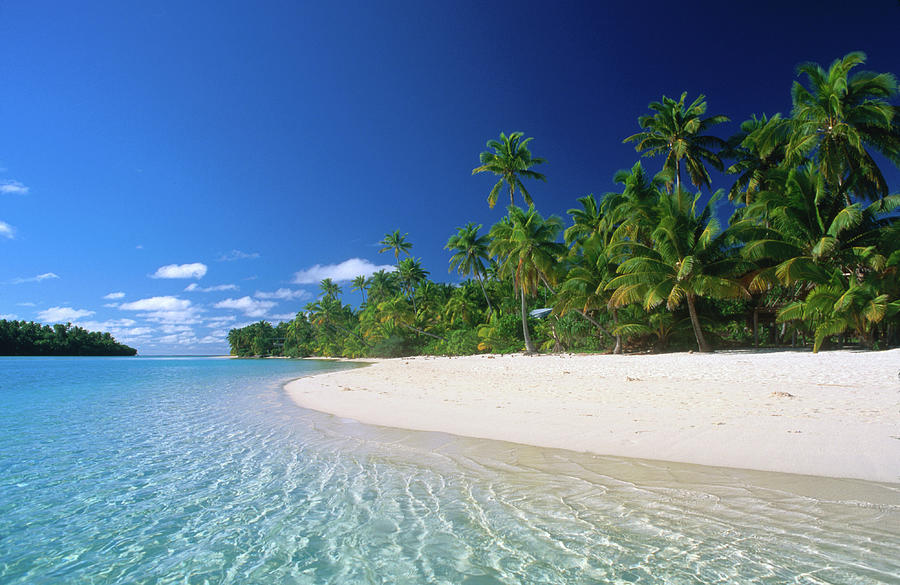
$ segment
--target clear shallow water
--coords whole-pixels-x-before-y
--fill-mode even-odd
[[[900,583],[900,486],[634,461],[368,426],[297,408],[285,395],[280,384],[293,377],[344,366],[326,362],[126,358],[0,358],[0,583],[243,583],[469,583]]]

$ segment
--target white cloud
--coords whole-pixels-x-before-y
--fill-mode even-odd
[[[111,292],[103,297],[104,299],[111,300],[116,300],[125,297],[125,293],[123,292]]]
[[[0,237],[4,237],[8,239],[13,239],[15,236],[15,228],[9,224],[3,221],[0,221]]]
[[[205,293],[214,292],[234,290],[238,290],[239,286],[232,284],[226,284],[213,286],[202,288],[196,283],[191,283],[183,290],[186,292],[201,292]]]
[[[208,319],[205,325],[206,327],[211,328],[223,327],[237,319],[232,315],[227,315],[225,316],[220,316]]]
[[[50,279],[56,279],[61,278],[53,272],[49,272],[26,278],[16,278],[9,282],[13,284],[18,284],[35,282],[39,282]]]
[[[137,323],[132,319],[124,318],[122,319],[114,319],[103,321],[79,321],[78,325],[84,328],[94,330],[105,330],[114,328],[131,327]]]
[[[120,310],[137,311],[143,313],[143,317],[156,322],[167,323],[193,324],[199,322],[198,315],[201,310],[192,306],[190,301],[171,296],[160,296],[147,298],[119,305]]]
[[[32,302],[20,302],[15,304],[17,304],[17,306],[21,306],[32,307],[36,306],[36,304]]]
[[[266,312],[277,304],[276,302],[255,300],[248,296],[237,299],[228,298],[215,304],[215,308],[233,309],[241,311],[248,317],[260,317],[265,316]]]
[[[293,283],[298,284],[312,284],[317,283],[326,278],[330,278],[336,282],[349,281],[358,276],[369,276],[380,270],[392,271],[395,267],[391,265],[375,265],[367,260],[356,258],[352,258],[338,264],[324,265],[317,264],[308,269],[295,272]]]
[[[17,320],[19,317],[15,314],[0,314],[0,319],[11,320]]]
[[[5,194],[19,194],[23,195],[28,193],[29,188],[17,181],[5,181],[0,184],[0,193]]]
[[[261,255],[258,253],[248,253],[235,249],[225,254],[223,254],[217,259],[220,261],[233,261],[245,259],[254,259],[259,257]]]
[[[70,307],[52,307],[38,313],[38,318],[43,322],[58,323],[71,322],[95,314],[92,310],[74,309]]]
[[[307,291],[301,289],[293,290],[286,288],[280,288],[275,291],[270,292],[258,291],[253,295],[257,298],[268,299],[293,300],[297,299],[310,298],[312,295]]]
[[[173,264],[160,267],[150,278],[172,279],[193,278],[202,278],[207,272],[207,265],[200,263],[192,263],[180,265]]]
[[[187,310],[191,305],[191,301],[179,299],[172,296],[157,296],[121,304],[119,309],[138,311],[164,311]]]

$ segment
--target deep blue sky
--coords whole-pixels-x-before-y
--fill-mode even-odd
[[[487,140],[518,129],[533,137],[532,153],[549,161],[539,169],[549,180],[530,186],[540,212],[564,215],[583,194],[613,191],[612,175],[639,157],[622,139],[638,130],[637,119],[661,95],[706,94],[710,114],[726,114],[736,123],[719,128],[724,138],[753,113],[790,113],[790,89],[799,61],[827,63],[855,49],[868,53],[867,69],[900,73],[900,5],[894,0],[847,2],[645,2],[641,3],[453,2],[46,2],[25,0],[0,3],[0,316],[42,321],[67,320],[110,331],[145,353],[225,353],[227,329],[263,318],[288,318],[318,293],[315,285],[294,282],[296,273],[357,258],[379,265],[393,262],[376,244],[390,230],[405,232],[434,279],[451,281],[444,244],[455,228],[473,220],[488,228],[504,214],[503,201],[492,211],[484,201],[494,179],[470,174]],[[180,269],[194,278],[151,278],[162,266],[202,264],[205,270]],[[900,184],[898,169],[884,168],[894,191]],[[662,160],[645,159],[647,170],[658,171]],[[727,178],[717,178],[714,188],[731,186]]]

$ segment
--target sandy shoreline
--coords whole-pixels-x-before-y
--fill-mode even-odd
[[[371,424],[439,432],[601,454],[718,466],[900,483],[900,350],[877,352],[723,352],[714,354],[501,356],[425,357],[379,360],[365,368],[318,375],[290,382],[285,388],[298,405]]]

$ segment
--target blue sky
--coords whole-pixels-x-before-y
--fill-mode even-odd
[[[711,114],[725,114],[735,121],[719,131],[724,138],[753,113],[788,113],[795,65],[805,60],[826,64],[854,49],[868,53],[867,69],[900,73],[900,6],[895,1],[829,2],[570,3],[498,2],[50,2],[4,1],[0,15],[0,316],[45,322],[68,321],[111,332],[143,353],[225,353],[227,329],[255,321],[288,319],[317,295],[316,281],[392,263],[392,256],[378,253],[377,241],[393,229],[408,233],[414,252],[436,280],[454,281],[443,245],[456,228],[472,220],[490,227],[506,210],[485,205],[492,178],[470,175],[487,140],[518,129],[533,137],[531,152],[548,160],[540,169],[549,179],[530,188],[540,212],[564,215],[580,195],[613,191],[612,174],[639,159],[632,146],[622,144],[652,100],[705,93]],[[884,167],[893,191],[900,183],[897,168]],[[656,173],[662,161],[646,159],[646,168]],[[716,177],[714,187],[730,187],[728,178]],[[345,282],[345,300],[358,301]]]

